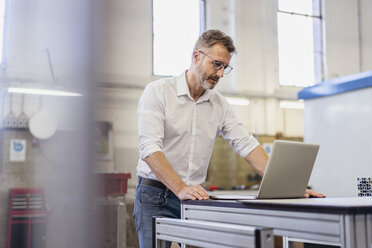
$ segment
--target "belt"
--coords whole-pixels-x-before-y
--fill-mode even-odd
[[[138,176],[138,184],[140,184],[154,187],[162,190],[166,190],[167,188],[164,184],[157,180],[150,179],[148,178],[144,178],[140,176]]]

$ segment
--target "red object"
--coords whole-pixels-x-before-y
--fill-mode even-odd
[[[101,183],[103,184],[103,192],[104,196],[113,195],[123,195],[127,193],[127,189],[128,179],[132,178],[130,173],[100,173],[101,179],[102,179]]]
[[[218,186],[210,186],[207,188],[211,191],[218,190]]]
[[[9,207],[8,230],[8,235],[7,248],[46,248],[46,237],[48,215],[48,211],[45,206],[44,189],[40,188],[11,188],[9,194]]]

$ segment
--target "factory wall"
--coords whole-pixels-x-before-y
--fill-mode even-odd
[[[113,159],[99,162],[97,169],[106,171],[115,170],[134,172],[137,157],[136,116],[136,106],[143,87],[149,82],[157,78],[152,75],[152,13],[150,0],[128,1],[111,0],[113,1],[100,1],[96,10],[98,17],[94,18],[96,29],[94,33],[96,49],[96,82],[103,86],[98,88],[100,97],[96,104],[96,120],[113,122],[113,139],[114,145]],[[250,0],[215,0],[206,2],[206,28],[218,28],[231,35],[234,39],[239,53],[233,58],[234,72],[224,78],[216,88],[220,91],[260,97],[251,98],[251,105],[244,107],[234,107],[238,117],[251,133],[259,135],[274,135],[279,132],[286,136],[298,137],[303,135],[302,110],[284,109],[278,108],[278,101],[274,97],[295,98],[298,88],[290,87],[279,87],[278,82],[276,23],[276,13],[277,5],[275,0],[256,1]],[[75,37],[81,33],[79,29],[71,29],[79,20],[63,18],[63,14],[49,9],[73,8],[66,3],[38,1],[25,2],[12,0],[7,40],[7,66],[3,67],[2,74],[17,81],[29,81],[33,82],[46,81],[52,83],[47,54],[48,49],[52,61],[55,77],[71,88],[79,87],[78,79],[70,76],[81,70],[78,63],[68,58],[78,53],[82,43],[69,42],[69,37]],[[372,65],[371,33],[367,31],[372,17],[366,13],[372,8],[370,1],[331,1],[324,1],[325,79],[332,78],[370,69]],[[38,97],[26,97],[24,112],[31,117],[39,108]],[[20,96],[14,96],[12,108],[16,115],[21,112]],[[3,118],[9,111],[9,95],[4,94],[2,113]],[[43,106],[61,111],[54,103],[45,98]],[[59,129],[66,129],[70,123],[62,123]],[[70,118],[59,118],[64,122]],[[85,16],[79,16],[82,21]]]

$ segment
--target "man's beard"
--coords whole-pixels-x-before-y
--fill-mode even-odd
[[[209,77],[206,73],[199,71],[199,75],[201,75],[200,80],[200,85],[205,89],[213,89],[217,84],[219,80],[219,77],[215,75],[210,75]],[[213,83],[212,83],[208,80],[216,81]]]

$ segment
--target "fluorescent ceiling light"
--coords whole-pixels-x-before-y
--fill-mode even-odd
[[[245,106],[249,105],[250,102],[249,101],[247,98],[233,97],[226,97],[227,102],[232,105]]]
[[[30,88],[23,88],[13,87],[9,87],[8,90],[9,93],[31,94],[41,95],[58,96],[82,96],[82,95],[77,93],[65,91],[53,90],[40,89]]]
[[[279,106],[280,104],[280,108],[293,109],[304,109],[304,103],[301,99],[300,101],[280,101]]]

